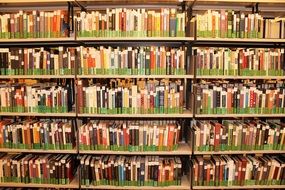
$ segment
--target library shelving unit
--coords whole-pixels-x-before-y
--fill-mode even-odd
[[[281,11],[285,6],[285,1],[280,0],[272,1],[263,0],[259,1],[253,0],[246,1],[242,0],[198,0],[189,3],[193,17],[194,17],[201,12],[205,12],[208,10],[218,11],[222,9],[253,13],[261,12],[261,15],[265,14],[267,16],[272,14],[276,18],[279,13],[282,17],[285,13]],[[198,37],[197,32],[197,27],[195,32],[193,30],[194,40],[191,42],[192,48],[208,47],[237,48],[285,48],[285,39],[269,39],[247,38],[222,38],[218,37],[214,38],[204,37]],[[249,81],[254,80],[267,81],[274,80],[281,81],[285,79],[284,75],[282,76],[244,76],[240,75],[236,76],[226,75],[197,75],[197,65],[194,60],[192,60],[194,67],[194,72],[193,85],[198,84],[203,80],[208,81],[218,80],[221,81],[225,80],[236,81]],[[276,114],[198,114],[193,111],[194,116],[192,117],[196,120],[213,120],[217,121],[226,120],[236,120],[238,119],[243,121],[249,119],[254,119],[259,118],[263,120],[268,118],[273,119],[280,119],[283,121],[285,114],[284,113]],[[254,155],[258,157],[261,157],[266,154],[276,155],[285,153],[285,150],[249,150],[203,151],[195,150],[193,142],[193,156],[203,156],[203,158],[210,158],[211,156],[226,155]],[[276,189],[285,188],[285,185],[247,185],[239,186],[235,185],[231,186],[220,186],[210,185],[206,186],[191,184],[191,189]],[[194,99],[194,110],[196,105],[195,106],[196,101]],[[192,175],[192,181],[194,181],[194,175]],[[197,26],[196,19],[195,22],[194,26]]]
[[[89,46],[98,47],[100,46],[125,47],[154,46],[181,47],[188,47],[189,42],[193,41],[193,37],[76,37],[76,40],[88,47]],[[159,113],[155,114],[98,114],[80,113],[77,110],[77,118],[81,120],[91,119],[118,120],[122,119],[135,120],[141,119],[145,120],[158,119],[162,120],[167,119],[178,120],[176,119],[190,120],[193,116],[192,110],[186,109],[182,113],[164,114]],[[173,151],[123,151],[101,150],[83,150],[79,149],[79,155],[111,155],[148,156],[146,155],[155,156],[183,156],[189,159],[192,153],[191,145],[187,142],[183,142],[178,145],[177,150]],[[128,2],[124,1],[119,2],[97,1],[95,5],[92,1],[88,1],[85,3],[89,6],[84,7],[89,11],[96,10],[105,10],[106,8],[111,8],[124,7],[133,9],[140,8],[144,8],[147,10],[158,10],[165,7],[168,8],[180,8],[179,2],[171,1],[158,1],[148,2],[144,1],[137,4],[135,3],[139,1]],[[184,87],[188,84],[191,79],[193,79],[194,75],[188,73],[184,75],[139,75],[141,74],[126,75],[108,74],[110,75],[96,74],[77,74],[77,78],[82,80],[91,79],[167,79],[180,79],[185,82]],[[184,175],[181,180],[181,185],[175,186],[123,186],[101,185],[97,186],[91,185],[90,186],[80,184],[82,189],[185,189],[185,190],[190,188],[190,175]],[[78,1],[78,3],[83,5],[84,1]],[[182,7],[187,4],[182,3]]]
[[[22,38],[8,39],[0,38],[0,48],[35,48],[44,47],[49,49],[51,47],[73,47],[76,45],[74,37],[60,37],[56,38]],[[67,10],[70,5],[69,1],[61,0],[45,0],[41,1],[27,0],[18,0],[6,1],[4,0],[0,2],[0,12],[3,13],[19,12],[19,10],[30,12],[34,10],[48,10],[52,11],[55,9],[63,9]],[[69,120],[76,134],[76,111],[63,113],[59,112],[54,113],[24,112],[0,112],[1,119],[11,118],[12,119],[19,120],[19,118],[29,119],[60,120],[62,119]],[[69,189],[79,189],[80,185],[77,173],[68,185],[63,183],[59,184],[27,183],[20,183],[15,180],[11,180],[14,182],[8,182],[2,179],[1,178],[0,187],[4,188],[8,187],[29,189],[32,188],[46,188]],[[74,159],[78,152],[78,144],[74,138],[75,144],[71,149],[42,149],[28,148],[0,148],[0,152],[3,153],[15,154],[17,153],[42,155],[46,154],[59,155],[74,155]],[[21,81],[37,81],[41,80],[42,83],[46,81],[69,80],[75,80],[75,74],[63,75],[51,75],[53,74],[45,75],[38,74],[22,75],[15,75],[11,74],[3,75],[0,75],[0,81],[10,81],[14,82]],[[4,60],[0,60],[1,63]]]

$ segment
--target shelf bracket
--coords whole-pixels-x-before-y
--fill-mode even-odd
[[[83,5],[76,0],[74,0],[74,4],[78,7],[80,7],[81,11],[85,11],[86,13],[87,10]]]

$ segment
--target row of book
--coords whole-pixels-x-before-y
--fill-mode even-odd
[[[0,179],[1,183],[10,182],[19,183],[54,184],[69,184],[73,179],[76,171],[77,165],[75,159],[72,155],[56,154],[45,154],[41,155],[35,154],[11,154],[1,153],[0,158]]]
[[[125,151],[170,151],[177,150],[180,136],[181,124],[175,121],[163,121],[159,120],[149,121],[141,121],[91,121],[88,123],[81,126],[79,130],[80,137],[79,138],[80,150],[102,150]]]
[[[59,113],[71,111],[72,107],[72,100],[71,85],[69,84],[59,86],[55,83],[38,83],[34,84],[16,83],[9,84],[5,83],[0,83],[0,112],[24,112],[47,113]]]
[[[195,110],[197,114],[272,114],[285,113],[285,94],[284,83],[280,81],[276,83],[267,83],[257,84],[252,82],[248,83],[230,83],[227,81],[217,81],[213,83],[205,82],[194,85],[193,88],[195,96],[194,100],[196,105],[196,110]]]
[[[137,79],[139,80],[118,79],[116,80],[111,80],[109,84],[98,83],[92,84],[86,84],[87,80],[79,80],[78,83],[77,97],[79,110],[79,113],[88,113],[111,114],[140,114],[179,113],[183,113],[184,97],[184,87],[180,79],[171,81],[167,79],[159,80],[151,80],[149,79],[145,80]]]
[[[197,37],[218,38],[264,38],[285,39],[285,23],[284,18],[277,17],[275,18],[265,18],[261,15],[257,13],[253,14],[247,14],[239,11],[227,10],[223,9],[219,11],[213,10],[208,10],[203,14],[197,14],[194,20],[192,20],[192,24],[194,25],[193,21],[196,20],[197,26]],[[193,28],[193,26],[190,27]]]
[[[275,120],[264,122],[265,121],[255,120],[244,121],[236,120],[225,120],[221,122],[213,121],[204,121],[198,120],[193,122],[191,130],[194,138],[194,147],[195,151],[231,151],[264,150],[285,150],[285,124],[279,121],[273,121]]]
[[[44,120],[41,121],[35,120],[13,121],[9,119],[0,121],[0,147],[5,148],[14,149],[12,148],[21,149],[40,149],[49,150],[72,149],[75,144],[75,133],[71,123],[67,122],[60,121]]]
[[[129,47],[123,48],[119,47],[115,48],[110,47],[106,48],[102,46],[100,48],[88,47],[80,47],[80,52],[77,53],[79,57],[77,65],[79,69],[78,74],[112,74],[135,75],[183,75],[186,73],[185,58],[185,51],[181,48],[171,48],[162,46],[160,47],[156,46],[138,47]]]
[[[84,12],[80,12],[76,17],[76,25],[79,37],[185,37],[185,12],[180,13],[175,9],[163,8],[159,11],[151,10],[139,9],[135,9],[119,8],[111,9],[107,8],[106,11],[100,12],[101,11]]]
[[[256,157],[248,155],[247,156],[235,155],[230,156],[228,155],[223,155],[221,156],[212,156],[209,158],[204,158],[201,156],[196,156],[192,159],[193,167],[193,175],[194,177],[192,182],[194,186],[242,186],[249,185],[285,185],[285,159],[284,155],[271,155],[273,156],[265,155],[260,157]]]
[[[147,156],[134,156],[130,157],[124,156],[117,156],[113,155],[109,156],[90,156],[85,155],[81,158],[80,163],[82,167],[81,172],[81,184],[86,186],[93,185],[102,185],[125,186],[166,186],[175,185],[177,186],[181,185],[182,171],[182,163],[180,157],[169,157]]]
[[[63,75],[74,74],[75,70],[75,57],[76,49],[71,47],[66,48],[61,46],[56,48],[51,48],[47,50],[42,47],[40,48],[0,48],[0,74],[3,75]]]
[[[0,15],[0,38],[8,39],[19,38],[49,38],[64,37],[68,36],[69,30],[68,32],[69,25],[67,21],[67,11],[62,10],[48,11],[37,11],[35,10],[31,12],[29,11],[21,11],[21,10],[17,13],[9,13]]]
[[[197,75],[219,75],[228,76],[226,75],[235,76],[284,76],[285,62],[284,49],[256,48],[201,48],[193,50],[193,60],[195,60],[196,72]]]

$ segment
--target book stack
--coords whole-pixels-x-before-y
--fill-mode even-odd
[[[264,150],[285,150],[285,124],[280,122],[272,121],[265,122],[258,120],[241,121],[237,120],[226,120],[221,123],[214,121],[198,121],[200,120],[194,122],[192,126],[192,131],[194,138],[194,145],[195,151],[231,151]]]
[[[272,156],[265,155],[261,157],[254,157],[249,155],[245,156],[237,155],[232,156],[226,155],[221,156],[213,156],[210,158],[204,158],[201,156],[196,156],[192,159],[193,167],[193,174],[194,178],[193,183],[194,186],[225,186],[266,185],[285,185],[285,159],[284,155]]]
[[[12,148],[21,149],[35,149],[54,150],[58,150],[62,149],[67,150],[71,150],[75,144],[75,133],[71,124],[67,122],[56,121],[48,120],[41,121],[33,120],[27,120],[16,122],[7,119],[0,121],[0,147],[5,148],[14,149]]]
[[[26,12],[20,10],[18,13],[12,13],[4,14],[0,15],[0,38],[8,39],[31,38],[53,38],[64,37],[68,36],[69,31],[68,30],[67,15],[67,11],[60,10],[50,11],[39,11],[33,10],[32,12],[28,11]]]
[[[49,50],[45,50],[44,47],[38,48],[0,48],[0,74],[3,75],[61,75],[74,74],[75,68],[75,48],[70,47],[66,48],[61,46],[57,48],[50,48]]]
[[[79,145],[81,150],[102,150],[125,151],[170,151],[177,150],[180,134],[181,126],[179,122],[173,121],[143,121],[91,121],[88,123],[81,126],[79,130],[80,137],[79,140]]]
[[[163,8],[159,11],[140,9],[135,9],[119,8],[111,9],[107,8],[105,12],[94,11],[90,12],[81,12],[77,16],[77,29],[79,37],[185,37],[185,12],[180,13],[175,9]]]
[[[213,11],[215,10],[208,10],[203,14],[197,14],[195,19],[197,23],[197,37],[218,38],[270,38],[285,39],[285,22],[284,18],[276,17],[278,18],[263,18],[260,14],[256,13],[252,14],[247,14],[239,11],[227,10]]]
[[[80,163],[82,167],[81,174],[81,184],[87,186],[92,185],[96,186],[101,185],[126,186],[162,186],[177,185],[181,185],[182,169],[182,165],[181,161],[179,157],[171,157],[167,158],[155,156],[135,156],[131,157],[110,155],[112,156],[90,156],[85,155],[81,158]]]
[[[79,65],[79,74],[97,74],[106,75],[110,74],[133,75],[183,75],[186,73],[185,58],[185,51],[181,48],[172,48],[161,46],[139,47],[135,48],[131,47],[121,48],[122,47],[112,48],[113,47],[104,48],[102,45],[100,48],[88,47],[82,47],[77,48],[78,59],[77,65]]]
[[[24,112],[47,113],[61,113],[71,111],[72,107],[72,103],[70,99],[72,98],[71,91],[71,87],[69,83],[64,86],[59,86],[54,83],[37,83],[32,85],[28,85],[24,83],[15,83],[11,84],[3,83],[0,86],[0,99],[1,97],[0,106],[0,112]]]
[[[284,49],[262,48],[199,48],[194,50],[193,51],[193,59],[195,60],[197,75],[210,75],[217,76],[215,75],[228,76],[284,76],[285,62]]]
[[[272,114],[285,113],[285,94],[284,83],[282,82],[260,84],[248,83],[233,83],[217,81],[218,82],[210,83],[205,82],[203,83],[194,85],[193,88],[195,96],[196,106],[196,113],[199,114]]]
[[[76,170],[76,166],[74,157],[70,155],[65,155],[47,154],[43,155],[31,154],[8,154],[2,153],[0,156],[0,179],[2,183],[9,182],[19,183],[54,184],[68,184],[73,180],[74,174]]]
[[[119,79],[115,80],[110,81],[110,85],[105,85],[100,83],[92,84],[84,84],[85,80],[79,80],[78,83],[78,97],[77,97],[79,109],[79,113],[87,113],[110,114],[163,114],[181,113],[183,112],[184,88],[180,80],[169,81],[168,79],[159,80],[161,81],[148,79],[146,80],[123,80]]]

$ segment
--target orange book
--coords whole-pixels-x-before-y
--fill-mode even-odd
[[[174,130],[175,126],[172,124],[171,124],[167,126],[169,131],[168,133],[168,137],[167,141],[168,143],[167,142],[168,148],[168,150],[172,150],[173,146],[174,136]]]
[[[34,126],[36,127],[33,127],[33,141],[36,145],[36,143],[40,143],[40,139],[39,130],[38,126]]]

